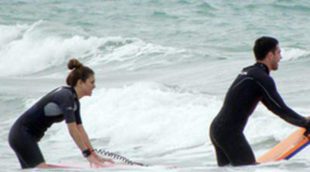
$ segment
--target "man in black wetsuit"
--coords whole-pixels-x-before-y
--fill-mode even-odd
[[[256,59],[256,63],[254,65],[244,68],[232,84],[227,93],[222,107],[220,111],[213,121],[210,127],[210,138],[215,148],[218,165],[223,166],[230,164],[234,166],[256,164],[255,156],[243,133],[244,128],[247,122],[248,118],[252,113],[260,100],[270,111],[271,111],[286,121],[297,126],[309,129],[310,125],[310,120],[296,113],[286,105],[277,91],[274,81],[269,74],[271,70],[277,70],[279,62],[281,58],[281,52],[277,40],[270,37],[262,37],[257,39],[253,48]]]

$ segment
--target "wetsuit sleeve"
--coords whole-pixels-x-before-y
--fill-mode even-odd
[[[76,120],[74,108],[74,102],[75,102],[73,94],[68,90],[64,89],[63,91],[58,92],[57,96],[55,97],[55,101],[58,105],[62,111],[65,119],[66,123],[76,122]]]
[[[76,123],[78,124],[82,124],[82,122],[80,114],[80,104],[78,101],[77,105],[78,105],[77,109],[75,113]]]
[[[285,104],[278,92],[276,88],[276,86],[272,78],[268,77],[260,82],[258,80],[258,83],[261,88],[263,97],[262,96],[262,101],[265,106],[270,110],[283,119],[288,122],[294,125],[302,127],[309,128],[309,120],[308,120],[291,109]]]

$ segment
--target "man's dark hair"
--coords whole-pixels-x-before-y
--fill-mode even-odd
[[[263,60],[270,51],[275,52],[276,48],[278,44],[278,40],[274,38],[265,36],[258,38],[255,42],[253,49],[255,56],[256,60]]]

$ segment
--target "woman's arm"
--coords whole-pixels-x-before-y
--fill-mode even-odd
[[[68,123],[67,126],[70,134],[73,139],[78,147],[79,147],[81,151],[88,149],[88,147],[85,143],[83,136],[78,128],[78,125],[74,122],[70,122],[72,123]]]
[[[77,130],[78,129],[83,140],[85,145],[86,145],[88,149],[93,150],[93,148],[91,144],[88,136],[82,124],[78,124],[77,126]]]
[[[85,142],[84,137],[85,131],[84,134],[78,129],[78,125],[74,122],[70,122],[72,123],[67,123],[67,126],[70,134],[73,139],[79,148],[82,152],[89,149],[88,145],[85,143],[89,143],[89,140]],[[103,167],[104,166],[100,160],[98,159],[97,155],[91,152],[90,153],[89,155],[85,157],[89,161],[91,166],[99,167]]]
[[[106,159],[101,157],[96,154],[96,152],[94,152],[94,149],[91,144],[88,136],[82,124],[78,124],[77,127],[84,142],[84,143],[87,147],[87,148],[91,150],[92,154],[102,162],[106,162],[107,161],[111,163],[115,163],[110,159]]]

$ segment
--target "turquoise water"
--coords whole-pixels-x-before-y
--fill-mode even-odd
[[[74,0],[59,1],[15,0],[1,0],[0,5],[0,91],[0,153],[0,166],[7,171],[19,170],[19,165],[7,142],[7,134],[14,120],[36,100],[55,87],[62,85],[67,74],[66,64],[70,58],[75,57],[95,70],[97,86],[93,96],[82,100],[82,116],[85,127],[95,147],[102,148],[117,152],[133,160],[155,165],[166,164],[178,166],[178,169],[164,169],[156,167],[137,169],[143,171],[254,171],[309,171],[309,149],[304,150],[300,155],[289,161],[255,167],[227,168],[217,168],[214,153],[208,135],[209,124],[220,108],[227,89],[242,67],[254,63],[252,48],[255,39],[263,35],[270,35],[279,39],[283,57],[278,71],[272,73],[281,94],[288,105],[301,114],[309,114],[309,101],[310,89],[308,77],[310,60],[309,35],[310,26],[308,19],[310,12],[310,2],[305,0],[301,1],[273,0],[247,1],[169,0],[148,0],[143,1],[97,0],[84,1]],[[264,106],[259,106],[248,123],[246,134],[257,156],[262,154],[295,129],[271,113]],[[66,125],[62,123],[53,126],[46,134],[40,145],[47,162],[60,163],[85,162],[67,132]],[[113,171],[122,171],[127,169],[109,169]]]

